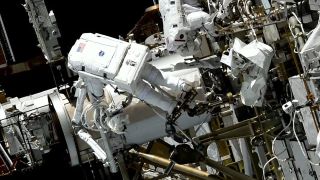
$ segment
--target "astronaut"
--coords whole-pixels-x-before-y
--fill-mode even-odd
[[[188,92],[193,88],[183,80],[175,77],[165,76],[156,68],[147,62],[151,57],[148,49],[146,46],[134,43],[135,42],[130,43],[123,41],[99,34],[84,33],[71,49],[68,58],[68,65],[70,69],[78,73],[81,81],[86,88],[82,88],[77,101],[77,109],[73,121],[79,123],[83,109],[82,108],[86,93],[88,93],[92,104],[93,103],[102,99],[104,95],[104,88],[107,83],[117,87],[119,89],[135,96],[139,99],[152,106],[158,107],[170,115],[177,106],[178,101],[183,101],[180,99],[173,99],[156,91],[152,86],[159,88],[161,85],[173,91],[178,92],[183,96],[183,92]]]
[[[79,90],[75,111],[72,120],[74,129],[81,139],[87,143],[94,151],[95,156],[102,161],[105,165],[109,165],[112,172],[118,172],[108,137],[104,141],[104,150],[95,142],[91,136],[83,127],[87,129],[94,128],[99,130],[102,137],[106,136],[106,133],[111,131],[118,134],[123,133],[125,126],[125,118],[121,118],[121,110],[127,106],[131,101],[132,95],[152,106],[160,108],[167,113],[168,123],[172,116],[176,117],[181,108],[181,104],[185,104],[183,97],[187,97],[188,92],[193,88],[183,80],[175,77],[165,76],[156,68],[147,62],[151,59],[151,54],[146,46],[131,42],[130,43],[100,34],[84,33],[76,42],[68,54],[68,65],[70,69],[78,73],[79,79],[75,85]],[[104,89],[107,84],[113,86],[117,92],[126,94],[128,98],[121,105],[119,109],[111,107],[105,102]],[[93,125],[88,126],[87,119],[84,115],[90,108],[83,108],[87,94],[93,108]],[[162,86],[176,93],[181,92],[177,99],[164,95],[155,90],[152,86],[156,87],[160,90]],[[107,127],[103,126],[106,120]]]
[[[204,29],[210,33],[210,34],[214,34],[212,22],[210,15],[202,10],[197,0],[159,0],[159,9],[162,17],[166,48],[170,51],[179,53],[182,56],[188,56],[196,54],[200,50],[201,40],[198,34],[199,29]]]
[[[271,47],[257,40],[252,41],[248,44],[246,44],[239,39],[235,37],[232,48],[229,50],[228,54],[224,54],[221,59],[221,63],[222,63],[230,67],[232,76],[235,77],[239,77],[240,75],[243,77],[243,81],[240,92],[241,100],[244,105],[251,106],[262,106],[263,98],[267,88],[266,83],[267,85],[268,72],[274,52]]]
[[[197,0],[160,0],[159,3],[160,12],[163,20],[165,41],[168,50],[176,52],[183,56],[195,55],[200,50],[202,42],[198,35],[198,32],[203,30],[207,31],[210,36],[215,36],[214,29],[215,18],[222,20],[228,16],[228,7],[231,1],[223,1],[223,6],[220,6],[219,9],[214,9],[215,12],[210,15],[202,10]],[[228,55],[223,55],[221,61],[221,62],[231,67],[231,72],[233,77],[238,77],[242,75],[244,80],[240,92],[242,103],[249,106],[261,106],[266,89],[266,83],[270,64],[274,53],[272,48],[269,46],[256,40],[247,45],[240,40],[236,38],[232,49],[230,50]],[[212,45],[215,38],[210,38]]]

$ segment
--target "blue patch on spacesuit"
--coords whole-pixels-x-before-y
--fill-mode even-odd
[[[105,52],[101,50],[99,53],[99,56],[104,56]]]

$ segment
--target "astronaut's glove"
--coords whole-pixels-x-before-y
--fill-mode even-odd
[[[188,90],[190,91],[185,91],[181,94],[180,99],[180,100],[177,105],[173,110],[171,114],[167,116],[167,120],[173,122],[174,122],[179,118],[182,113],[182,111],[187,111],[191,108],[189,108],[190,101],[191,103],[197,94],[197,91],[193,88],[192,88]]]

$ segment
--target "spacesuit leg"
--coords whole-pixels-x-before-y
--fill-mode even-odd
[[[142,100],[151,105],[156,106],[169,113],[170,115],[177,104],[177,102],[164,95],[163,95],[156,91],[148,84],[142,80],[140,80],[137,84],[135,92],[135,95],[141,100]]]
[[[146,63],[142,75],[142,79],[144,79],[152,84],[162,86],[168,87],[174,91],[180,92],[183,91],[189,91],[192,89],[191,85],[187,84],[186,81],[180,78],[175,77],[171,76],[164,76],[159,69],[148,63]]]
[[[103,149],[99,146],[99,145],[92,137],[89,133],[83,130],[79,130],[78,133],[77,133],[80,138],[85,142],[93,149],[94,153],[98,159],[102,160],[102,162],[106,162],[107,160],[107,156]]]
[[[85,101],[87,93],[87,89],[83,86],[84,87],[79,88],[79,95],[76,102],[76,106],[72,120],[72,122],[77,123],[75,124],[79,124],[81,119],[81,115],[83,111],[83,105]]]

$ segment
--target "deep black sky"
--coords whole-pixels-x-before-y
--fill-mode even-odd
[[[120,35],[125,36],[130,29],[134,27],[134,25],[144,13],[145,9],[153,4],[153,0],[127,0],[123,1],[117,0],[112,1],[108,0],[45,0],[48,10],[53,10],[56,16],[57,22],[61,32],[62,36],[60,40],[64,53],[67,53],[77,38],[79,38],[82,33],[88,32],[105,34],[116,38]],[[12,45],[14,53],[18,62],[22,62],[35,56],[42,52],[36,47],[37,41],[32,27],[29,23],[27,14],[21,4],[24,4],[24,0],[1,0],[0,7],[0,12],[4,20],[5,25],[7,29],[8,35]]]

